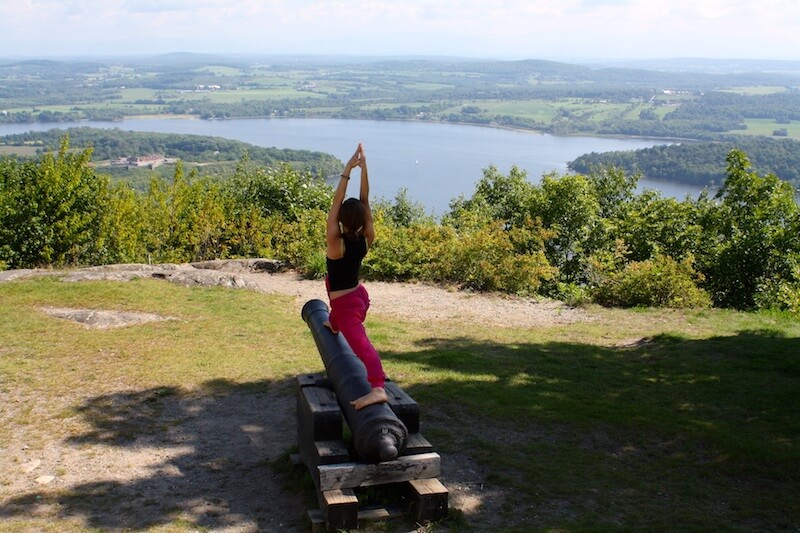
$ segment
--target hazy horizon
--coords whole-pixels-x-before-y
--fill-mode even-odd
[[[358,0],[348,3],[337,0],[244,0],[234,3],[221,0],[47,0],[30,1],[0,0],[5,28],[0,37],[0,58],[42,58],[146,56],[174,53],[234,55],[354,57],[429,57],[506,60],[539,59],[567,62],[654,60],[687,58],[727,60],[800,60],[800,3],[795,0],[674,0],[670,2],[647,0],[498,0],[493,2],[442,0]]]

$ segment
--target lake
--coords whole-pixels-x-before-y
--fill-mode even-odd
[[[506,174],[513,165],[525,170],[531,182],[538,182],[542,175],[551,171],[567,173],[566,163],[585,153],[638,149],[668,143],[664,140],[570,136],[561,136],[479,126],[415,122],[324,119],[252,119],[206,120],[187,118],[138,118],[117,122],[91,122],[48,124],[14,124],[0,125],[0,135],[84,126],[130,130],[215,136],[238,140],[258,146],[309,150],[329,153],[344,161],[351,156],[358,142],[363,142],[369,165],[372,197],[393,199],[400,188],[407,188],[409,200],[422,203],[430,214],[441,215],[447,211],[450,200],[461,194],[471,196],[484,168],[493,165]],[[677,183],[642,180],[640,188],[659,189],[664,195],[682,199],[686,194],[696,198],[701,188]],[[357,195],[357,189],[351,184],[350,195]]]

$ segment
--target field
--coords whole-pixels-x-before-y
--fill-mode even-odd
[[[0,156],[7,155],[13,155],[32,156],[36,155],[37,148],[33,146],[10,146],[0,145]]]
[[[778,123],[774,120],[768,119],[746,119],[744,122],[748,129],[735,132],[743,135],[766,136],[770,136],[777,139],[787,138],[800,140],[800,121],[793,121],[787,124],[782,124]],[[784,128],[787,132],[787,136],[781,137],[774,136],[773,133],[776,130],[783,130]]]
[[[797,415],[800,392],[800,322],[794,316],[710,310],[616,310],[591,307],[582,311],[588,319],[567,324],[557,320],[534,327],[498,327],[468,318],[395,318],[377,312],[366,323],[390,376],[421,404],[423,432],[443,456],[443,481],[452,491],[450,517],[424,531],[658,530],[795,531],[800,527],[800,503],[795,492],[800,482],[800,420]],[[0,531],[74,531],[124,529],[184,532],[207,529],[261,527],[266,530],[305,531],[305,509],[316,504],[305,473],[286,466],[293,446],[293,378],[300,373],[320,371],[321,364],[293,297],[242,290],[179,287],[162,281],[68,283],[48,277],[0,283],[0,447]],[[62,307],[147,312],[172,319],[113,330],[94,330],[47,315],[43,310]],[[472,307],[505,304],[474,294],[462,316]],[[413,523],[380,525],[380,531],[409,531]],[[389,307],[415,301],[410,292],[408,299],[398,298]]]

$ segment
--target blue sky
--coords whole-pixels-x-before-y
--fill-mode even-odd
[[[512,59],[541,59],[570,60],[696,57],[800,60],[800,0],[463,0],[43,0],[0,0],[2,27],[0,34],[0,56],[52,57],[79,55],[148,54],[175,52],[287,54],[402,55],[428,55]]]

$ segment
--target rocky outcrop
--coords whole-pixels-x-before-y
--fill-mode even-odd
[[[184,264],[123,264],[96,266],[61,272],[49,270],[49,274],[56,274],[64,281],[82,281],[107,280],[128,281],[141,278],[153,278],[166,280],[184,286],[219,286],[231,288],[240,288],[257,289],[258,285],[240,274],[261,273],[271,273],[283,271],[285,267],[281,261],[260,258],[252,259],[218,260]],[[21,274],[9,279],[17,279],[27,274]],[[29,275],[39,272],[31,270]]]

